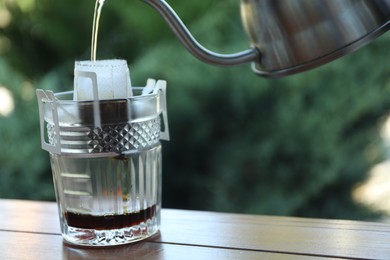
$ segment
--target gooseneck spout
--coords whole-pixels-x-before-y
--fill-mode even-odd
[[[210,64],[224,66],[230,66],[242,64],[260,60],[260,54],[256,47],[248,50],[233,54],[221,54],[213,52],[209,50],[204,47],[195,39],[181,20],[172,8],[163,0],[141,0],[149,5],[159,12],[160,14],[165,20],[179,39],[189,52],[202,61]]]

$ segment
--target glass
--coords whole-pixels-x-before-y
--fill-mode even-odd
[[[150,94],[141,94],[141,88],[134,88],[135,96],[125,99],[93,101],[75,101],[71,92],[60,93],[56,94],[39,90],[37,92],[40,110],[42,143],[42,147],[50,153],[51,166],[63,238],[69,243],[90,246],[104,246],[125,244],[147,238],[158,232],[160,225],[161,195],[161,146],[160,141],[167,133],[161,130],[161,118],[166,119],[165,108],[165,88]],[[96,104],[99,110],[99,125],[96,124]]]
[[[50,156],[57,199],[59,206],[62,233],[66,241],[76,244],[101,245],[121,244],[136,241],[151,236],[158,231],[160,224],[161,186],[161,145],[157,144],[149,149],[116,157],[84,158],[63,156],[54,154]]]

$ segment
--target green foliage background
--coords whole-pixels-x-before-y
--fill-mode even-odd
[[[128,60],[134,85],[143,85],[147,78],[167,79],[168,83],[168,106],[171,141],[164,144],[163,173],[163,207],[169,207],[236,212],[354,219],[375,217],[378,213],[354,202],[351,192],[355,186],[366,179],[372,166],[384,159],[384,149],[378,129],[388,114],[390,103],[389,35],[385,35],[357,52],[320,68],[299,75],[270,80],[256,76],[247,65],[231,68],[212,67],[197,60],[187,53],[157,13],[141,1],[106,1],[100,26],[98,52],[98,58],[122,58]],[[51,89],[57,91],[72,89],[73,65],[75,59],[88,59],[94,1],[0,0],[0,10],[11,15],[10,23],[0,26],[0,85],[12,91],[15,102],[15,110],[9,117],[0,117],[0,198],[54,199],[48,155],[41,150],[35,88]],[[199,41],[212,50],[229,53],[246,49],[248,43],[241,25],[237,0],[211,1],[173,1],[169,3],[174,7]]]

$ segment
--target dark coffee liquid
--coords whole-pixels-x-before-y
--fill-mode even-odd
[[[138,212],[129,213],[118,215],[96,215],[82,214],[71,212],[65,212],[65,218],[68,224],[68,226],[85,229],[105,230],[127,228],[133,226],[138,225],[156,216],[156,205],[154,205]]]

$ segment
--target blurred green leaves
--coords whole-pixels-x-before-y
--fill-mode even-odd
[[[355,185],[365,180],[371,167],[383,159],[383,148],[378,128],[389,113],[390,99],[389,35],[384,36],[357,52],[320,68],[298,75],[280,79],[266,79],[256,76],[247,65],[230,68],[213,67],[196,60],[180,44],[157,13],[141,1],[106,1],[101,20],[98,48],[98,58],[123,58],[128,60],[134,85],[142,86],[148,77],[168,80],[168,107],[171,141],[163,144],[163,206],[223,211],[342,218],[363,218],[372,216],[372,211],[354,202],[350,194]],[[30,8],[22,8],[17,1],[1,0],[0,7],[10,13],[12,18],[10,24],[0,28],[0,84],[13,92],[16,110],[8,117],[0,117],[0,142],[3,151],[0,155],[0,197],[54,199],[48,155],[41,150],[36,100],[30,96],[36,87],[58,91],[72,89],[73,62],[77,59],[88,59],[94,1],[30,1]],[[240,22],[238,1],[172,1],[171,4],[199,41],[212,50],[225,53],[241,51],[249,46]]]

